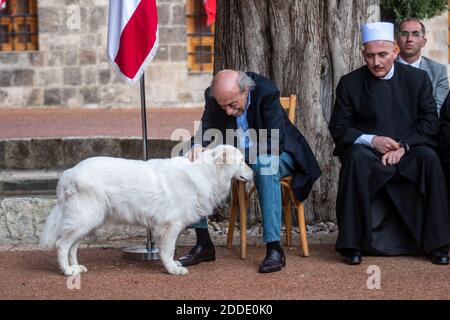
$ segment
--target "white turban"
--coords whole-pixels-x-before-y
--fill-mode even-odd
[[[382,22],[378,22],[374,23],[364,24],[361,29],[362,34],[362,38],[363,44],[373,41],[378,41],[380,40],[394,42],[394,26],[392,23]]]

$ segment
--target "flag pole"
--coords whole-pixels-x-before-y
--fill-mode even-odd
[[[148,153],[147,122],[146,111],[145,90],[145,76],[144,78],[145,73],[141,76],[140,83],[140,87],[141,109],[142,128],[143,146],[144,161],[148,161]]]
[[[154,246],[154,242],[152,240],[151,231],[149,228],[147,231],[147,241],[145,246],[138,246],[124,249],[123,254],[124,259],[138,260],[159,260],[159,250]],[[145,73],[143,73],[140,79],[140,86],[141,108],[142,127],[143,147],[143,155],[144,161],[147,161],[149,157],[148,152],[147,124],[146,110],[145,87]]]
[[[147,161],[149,159],[148,148],[147,121],[146,110],[145,82],[145,73],[142,74],[140,81],[141,106],[142,129],[143,139],[143,143],[144,161]],[[152,252],[154,247],[154,242],[152,242],[152,238],[150,229],[148,229],[147,234],[147,238],[146,249],[148,252]]]

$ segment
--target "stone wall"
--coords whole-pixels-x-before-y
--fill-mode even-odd
[[[423,55],[435,60],[443,64],[448,65],[448,13],[446,12],[440,16],[431,19],[424,22],[427,32],[426,36],[427,40],[427,43],[423,51]]]
[[[108,14],[108,0],[66,0],[62,1],[38,0],[39,37],[39,50],[24,52],[0,52],[0,107],[96,107],[100,108],[131,107],[140,107],[139,83],[130,87],[121,83],[108,63],[106,54]],[[158,7],[160,34],[160,46],[156,57],[147,70],[146,75],[146,98],[148,106],[161,107],[197,107],[203,105],[203,92],[210,82],[212,74],[189,74],[187,70],[185,0],[158,0]]]
[[[69,138],[37,138],[0,140],[0,169],[18,169],[22,170],[41,169],[66,169],[71,167],[83,160],[91,157],[100,156],[116,157],[130,159],[142,159],[143,153],[143,144],[141,138],[90,137],[86,138]],[[152,139],[148,141],[149,148],[148,153],[149,159],[169,158],[178,153],[186,144],[177,141]]]
[[[108,63],[106,55],[108,12],[108,0],[38,0],[39,37],[39,50],[24,52],[0,52],[0,108],[49,107],[95,107],[102,108],[133,107],[138,108],[140,104],[139,84],[130,87],[121,83]],[[156,57],[149,67],[146,74],[146,98],[149,107],[197,107],[203,105],[203,92],[211,80],[211,74],[190,74],[187,69],[185,0],[158,0],[158,8],[160,32],[160,46]],[[448,64],[448,16],[445,14],[426,21],[428,43],[423,54],[444,64]]]
[[[47,217],[56,203],[55,197],[18,197],[4,198],[0,197],[0,250],[36,249]],[[144,245],[146,238],[146,229],[136,226],[113,225],[109,224],[98,228],[83,239],[82,243],[92,246],[113,247],[128,247],[132,245]],[[308,244],[334,244],[338,235],[336,224],[326,222],[307,226]],[[209,220],[209,233],[215,245],[220,246],[225,246],[227,242],[228,220],[218,222]],[[248,246],[263,244],[262,238],[262,225],[258,224],[247,224],[247,242]],[[195,233],[193,229],[186,229],[177,239],[177,246],[192,246],[195,242]],[[297,249],[300,242],[298,228],[293,226],[292,240],[294,245]],[[233,241],[235,248],[239,245],[240,229],[235,227]],[[285,228],[281,229],[282,244],[286,242]],[[224,206],[220,210],[229,212],[228,206]]]

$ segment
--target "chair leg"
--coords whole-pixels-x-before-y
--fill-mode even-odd
[[[246,229],[247,215],[246,217],[247,209],[245,186],[245,183],[240,181],[238,183],[238,199],[240,211],[240,235],[241,235],[240,239],[241,259],[246,259],[246,250],[247,244],[246,233]]]
[[[303,202],[298,202],[297,205],[297,210],[299,226],[300,237],[301,239],[301,244],[304,258],[309,256],[309,252],[307,240],[306,227],[305,221],[304,206]]]
[[[228,229],[227,242],[227,248],[230,249],[232,248],[233,242],[235,225],[237,220],[238,198],[238,193],[236,189],[236,182],[233,182],[232,186],[231,205],[231,209],[230,213]]]
[[[288,247],[292,247],[292,229],[291,208],[291,203],[288,192],[283,194],[284,210],[284,218],[286,230],[286,246]]]

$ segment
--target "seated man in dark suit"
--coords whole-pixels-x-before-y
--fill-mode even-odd
[[[418,68],[427,72],[430,77],[433,87],[433,95],[437,104],[438,114],[449,89],[449,84],[447,72],[447,66],[422,55],[422,48],[424,48],[427,42],[425,25],[418,19],[410,17],[400,23],[397,38],[397,43],[400,49],[400,52],[397,59],[398,62]]]
[[[231,70],[223,70],[214,76],[211,87],[205,91],[205,110],[201,120],[201,128],[192,142],[191,159],[195,159],[213,141],[207,133],[213,128],[221,137],[215,137],[215,143],[223,143],[227,134],[232,136],[232,141],[225,141],[225,143],[237,145],[245,153],[247,161],[255,173],[255,179],[263,216],[263,237],[267,247],[267,254],[259,268],[259,272],[266,273],[278,271],[285,266],[285,257],[280,244],[281,222],[281,194],[280,179],[285,176],[294,174],[293,187],[297,198],[302,201],[307,198],[314,182],[321,174],[318,164],[303,135],[292,125],[279,101],[280,93],[276,86],[267,78],[254,73],[247,73]],[[178,260],[184,266],[193,265],[202,262],[215,260],[215,250],[208,232],[206,218],[196,225],[197,243],[189,253]]]

